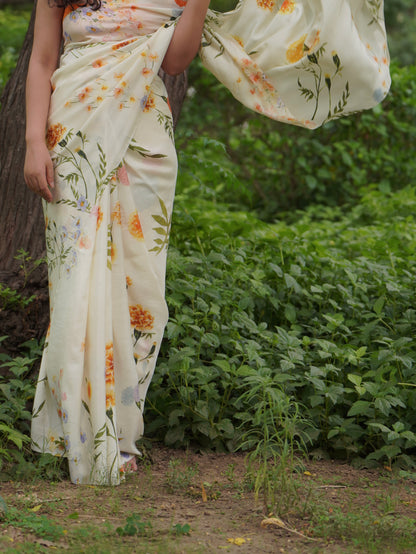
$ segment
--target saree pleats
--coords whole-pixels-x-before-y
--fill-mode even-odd
[[[166,258],[177,169],[169,99],[158,73],[182,9],[172,0],[156,0],[149,4],[136,0],[103,1],[100,9],[79,8],[66,11],[63,23],[65,46],[59,68],[52,77],[53,88],[46,141],[54,164],[56,185],[53,202],[44,206],[51,314],[33,410],[32,437],[34,450],[67,457],[73,483],[109,485],[118,484],[123,477],[122,462],[139,452],[135,443],[143,434],[143,410],[168,316],[164,295]],[[389,88],[388,59],[381,2],[361,2],[357,0],[305,1],[244,0],[234,11],[222,15],[208,12],[200,53],[205,65],[247,106],[275,119],[313,128],[326,121],[375,104],[383,98]]]

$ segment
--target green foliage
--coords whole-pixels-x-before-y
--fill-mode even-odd
[[[117,534],[121,536],[132,536],[139,535],[141,536],[150,534],[152,529],[152,524],[148,521],[142,520],[139,514],[134,513],[130,516],[126,518],[126,524],[122,527],[117,527],[116,530]]]
[[[313,132],[307,130],[280,124],[250,112],[231,99],[229,93],[222,87],[200,65],[195,64],[191,70],[191,95],[184,107],[178,132],[178,146],[182,171],[191,171],[204,186],[199,189],[203,197],[233,204],[238,202],[243,209],[255,209],[262,219],[273,220],[276,214],[317,203],[333,206],[356,202],[362,191],[375,182],[381,189],[395,190],[412,183],[416,168],[415,157],[409,155],[409,145],[416,143],[416,67],[399,68],[392,65],[392,89],[385,102],[371,110],[332,122]],[[223,149],[210,147],[206,134],[214,136],[224,144]],[[199,168],[196,161],[199,157],[202,163]],[[233,172],[232,179],[225,174]],[[214,177],[218,166],[222,168]]]
[[[191,528],[189,524],[182,524],[184,525],[177,523],[179,524],[175,524],[172,529],[173,529],[174,534],[178,536],[185,535],[189,535],[190,533]]]
[[[30,17],[32,6],[24,6],[22,7],[3,7],[0,11],[0,95],[9,77],[15,66],[24,38]]]
[[[39,515],[28,510],[23,511],[15,508],[10,507],[0,518],[0,521],[9,525],[26,530],[35,535],[51,541],[56,541],[62,538],[64,534],[62,526],[58,525],[49,519],[44,515]]]
[[[19,310],[24,309],[35,299],[34,295],[27,297],[24,296],[16,290],[11,288],[7,286],[0,282],[0,311],[15,310]]]
[[[36,476],[44,476],[50,479],[63,478],[62,460],[49,455],[34,456],[30,449],[30,432],[31,410],[35,389],[35,378],[33,374],[33,367],[38,363],[42,350],[42,345],[33,339],[21,345],[22,355],[13,358],[0,352],[0,480],[12,477],[22,480],[32,479]],[[0,344],[6,337],[0,337]]]
[[[176,493],[179,491],[184,490],[189,488],[194,478],[198,472],[198,468],[195,466],[190,466],[184,465],[181,460],[169,460],[168,467],[166,473],[166,483],[168,490],[172,493]]]

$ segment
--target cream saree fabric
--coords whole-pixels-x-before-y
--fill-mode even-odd
[[[169,102],[164,86],[157,74],[184,4],[184,0],[103,0],[98,12],[86,7],[66,11],[63,21],[65,47],[58,70],[52,76],[53,91],[46,139],[54,162],[56,186],[53,203],[44,205],[51,306],[50,323],[44,351],[34,405],[32,433],[33,449],[67,457],[73,483],[109,485],[121,482],[123,461],[138,453],[136,442],[143,434],[143,407],[168,316],[164,295],[165,267],[177,167]],[[243,0],[235,10],[226,14],[208,13],[200,53],[204,64],[247,106],[277,120],[313,128],[330,119],[374,105],[384,97],[389,87],[388,57],[381,0]]]

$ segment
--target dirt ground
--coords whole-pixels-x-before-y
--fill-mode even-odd
[[[68,482],[0,483],[0,496],[8,507],[18,508],[20,513],[30,514],[32,523],[10,522],[0,516],[0,552],[47,552],[52,550],[66,552],[150,552],[175,553],[188,552],[295,553],[416,552],[416,546],[397,550],[389,544],[380,549],[380,542],[348,537],[348,530],[340,533],[340,523],[324,532],[324,523],[333,513],[346,514],[341,525],[358,525],[366,516],[373,526],[383,525],[385,521],[398,523],[403,517],[407,526],[416,528],[416,482],[411,479],[400,479],[388,469],[356,470],[347,464],[333,461],[305,462],[305,467],[298,477],[300,500],[297,507],[279,519],[263,522],[268,515],[261,504],[256,504],[253,492],[247,484],[244,456],[239,454],[220,454],[175,450],[159,446],[151,449],[151,462],[140,465],[138,472],[127,476],[126,482],[118,487],[108,488],[74,486]],[[131,514],[139,514],[143,525],[142,532],[129,536],[118,536],[117,527],[123,527]],[[46,529],[49,520],[63,527],[62,536],[51,541]],[[176,524],[180,527],[178,534],[171,531]],[[40,528],[36,531],[35,524],[39,521]]]

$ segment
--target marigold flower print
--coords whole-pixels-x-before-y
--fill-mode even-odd
[[[154,318],[149,311],[144,309],[141,305],[129,306],[131,326],[141,331],[149,331],[153,329],[154,322]]]
[[[295,2],[292,0],[285,0],[281,6],[280,9],[280,13],[287,14],[293,13],[293,12],[295,8]]]
[[[287,59],[289,63],[295,63],[299,61],[305,54],[305,50],[304,46],[307,35],[308,34],[304,34],[297,40],[292,43],[288,48],[286,54]]]
[[[275,0],[257,0],[257,5],[261,8],[265,9],[266,10],[272,11],[275,5]]]
[[[137,239],[138,240],[144,240],[143,232],[137,211],[135,211],[130,215],[128,223],[128,229],[131,235]]]
[[[61,123],[57,123],[57,124],[50,126],[47,131],[46,138],[46,142],[48,150],[52,150],[56,145],[63,137],[66,131],[66,127],[64,127]]]
[[[107,411],[115,405],[115,398],[114,387],[115,383],[114,376],[114,370],[113,347],[113,343],[109,341],[106,345],[106,356],[105,371],[106,409]]]

